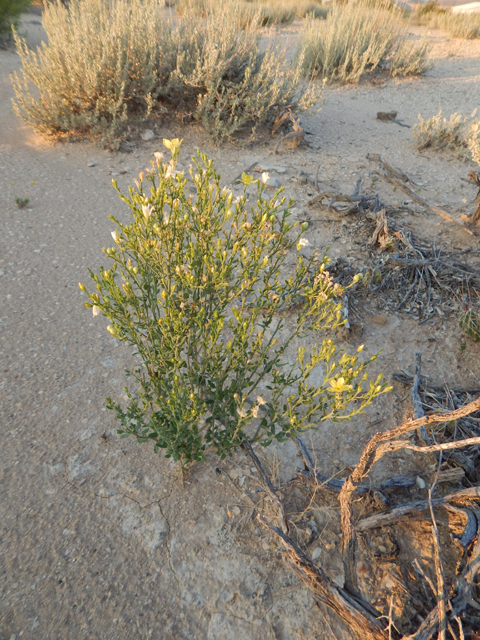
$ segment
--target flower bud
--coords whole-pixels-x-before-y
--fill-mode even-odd
[[[79,288],[82,292],[86,293],[86,289],[84,285],[82,283],[78,283]]]
[[[92,310],[93,315],[94,317],[100,314],[100,309],[97,305],[93,305]]]
[[[107,330],[113,337],[118,338],[119,336],[113,324],[111,324],[107,326]]]

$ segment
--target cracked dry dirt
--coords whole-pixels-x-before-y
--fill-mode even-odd
[[[313,186],[294,181],[300,169],[313,181],[318,164],[320,182],[350,194],[360,174],[368,181],[367,153],[378,153],[424,186],[421,195],[459,213],[467,211],[476,190],[462,180],[473,167],[447,156],[417,153],[409,129],[375,120],[375,112],[395,109],[403,121],[413,126],[419,113],[428,118],[442,108],[447,116],[456,111],[467,115],[480,105],[480,42],[453,41],[440,32],[432,33],[432,57],[439,62],[423,79],[388,81],[381,85],[327,89],[322,110],[303,117],[311,146],[274,156],[275,143],[214,148],[199,127],[157,126],[153,142],[139,142],[134,154],[112,154],[88,143],[52,144],[37,136],[12,114],[9,74],[21,65],[13,50],[0,50],[0,301],[0,440],[0,639],[138,639],[279,640],[348,637],[348,633],[316,607],[311,596],[282,562],[277,543],[250,518],[255,486],[252,469],[240,452],[224,464],[212,457],[183,475],[177,466],[132,441],[117,439],[114,416],[104,409],[105,395],[121,398],[129,352],[108,335],[104,318],[93,319],[78,289],[78,281],[87,282],[87,266],[95,270],[106,261],[100,249],[111,244],[109,214],[128,215],[109,183],[113,174],[124,191],[161,146],[161,137],[184,137],[181,159],[186,166],[197,146],[213,156],[226,184],[255,161],[281,169],[272,173],[295,201],[295,217],[304,219],[304,204],[314,192]],[[415,351],[423,351],[424,372],[438,381],[473,386],[480,378],[479,346],[471,343],[462,351],[457,317],[437,317],[421,327],[410,317],[386,313],[383,326],[371,321],[376,311],[374,299],[355,320],[356,330],[341,346],[351,350],[366,342],[369,354],[382,349],[375,371],[412,370]],[[341,426],[323,425],[311,437],[322,473],[332,474],[355,462],[367,438],[376,430],[389,428],[409,410],[409,399],[403,387],[395,390],[354,422]],[[309,210],[311,246],[358,263],[358,241],[347,219]],[[412,204],[401,221],[420,236],[446,247],[476,247],[477,240]],[[326,532],[309,551],[341,582],[338,532]],[[291,444],[263,454],[282,460],[281,475],[288,479],[299,461]],[[406,455],[379,473],[413,468],[426,477],[425,461]],[[30,13],[22,24],[33,47],[42,39],[38,16]],[[400,205],[406,199],[384,184],[376,185],[384,201]],[[16,208],[15,197],[30,199],[26,209]],[[389,586],[388,572],[377,585],[380,593]]]

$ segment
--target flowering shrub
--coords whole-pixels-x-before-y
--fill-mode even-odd
[[[343,290],[331,280],[326,267],[329,261],[303,257],[301,250],[309,241],[302,236],[307,227],[289,222],[290,213],[280,190],[271,198],[265,196],[266,173],[259,182],[243,174],[243,194],[234,200],[231,191],[220,186],[220,178],[211,160],[199,152],[190,174],[197,195],[186,194],[187,178],[177,168],[180,141],[163,141],[171,151],[171,161],[164,163],[161,154],[126,197],[119,194],[132,210],[133,222],[125,225],[112,218],[118,227],[112,233],[116,246],[104,250],[113,267],[90,273],[98,292],[89,294],[83,284],[79,284],[90,300],[85,305],[109,318],[111,335],[136,347],[141,363],[129,373],[138,384],[138,397],[127,389],[128,407],[107,398],[107,407],[117,412],[122,438],[132,433],[140,443],[152,440],[156,449],[165,448],[167,456],[184,462],[202,459],[210,447],[223,458],[247,439],[268,446],[274,439],[281,442],[327,419],[344,420],[359,412],[387,389],[379,380],[366,385],[366,368],[375,356],[361,365],[357,355],[348,355],[339,350],[327,334],[343,323],[340,300]],[[246,190],[251,183],[258,187],[256,204],[248,210]],[[321,364],[325,376],[320,387],[310,381],[313,372]],[[320,344],[301,344],[299,339],[322,332]],[[288,347],[298,347],[296,362],[288,362]],[[287,261],[295,263],[291,274],[287,273]]]

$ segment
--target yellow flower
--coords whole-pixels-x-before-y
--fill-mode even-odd
[[[339,378],[331,380],[330,381],[330,385],[335,393],[341,393],[345,391],[348,391],[352,389],[352,385],[349,385],[345,383],[345,379],[343,377],[339,377]]]
[[[177,138],[171,140],[165,139],[163,139],[163,145],[173,153],[171,154],[175,153],[180,146],[182,141]]]

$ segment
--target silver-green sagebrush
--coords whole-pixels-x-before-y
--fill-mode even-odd
[[[83,284],[79,285],[89,298],[86,306],[110,319],[109,333],[120,340],[135,346],[141,364],[129,372],[138,386],[138,395],[127,390],[128,406],[107,398],[107,407],[115,411],[122,427],[117,431],[124,437],[132,433],[139,442],[153,441],[156,450],[166,449],[166,456],[185,462],[202,459],[210,448],[223,458],[231,453],[246,439],[267,446],[274,440],[281,442],[329,419],[336,421],[347,419],[358,413],[388,389],[379,378],[367,384],[367,368],[376,356],[362,363],[358,360],[362,345],[353,356],[340,351],[329,336],[343,321],[341,306],[342,287],[334,283],[327,270],[328,258],[320,261],[302,256],[302,248],[308,244],[305,227],[289,222],[290,210],[279,189],[272,197],[266,197],[267,173],[258,180],[242,175],[243,193],[234,200],[231,190],[220,186],[220,177],[211,160],[199,152],[190,171],[195,195],[187,193],[185,172],[177,170],[180,140],[163,141],[172,157],[165,163],[159,153],[146,175],[141,174],[127,198],[118,192],[131,209],[133,222],[124,225],[112,217],[118,228],[112,232],[116,247],[103,250],[113,264],[108,270],[101,268],[98,274],[90,272],[98,292],[89,294]],[[321,386],[311,383],[312,372],[321,365],[325,374]],[[255,206],[247,207],[247,187],[252,184],[257,190]],[[287,350],[298,346],[296,362],[288,362]]]

